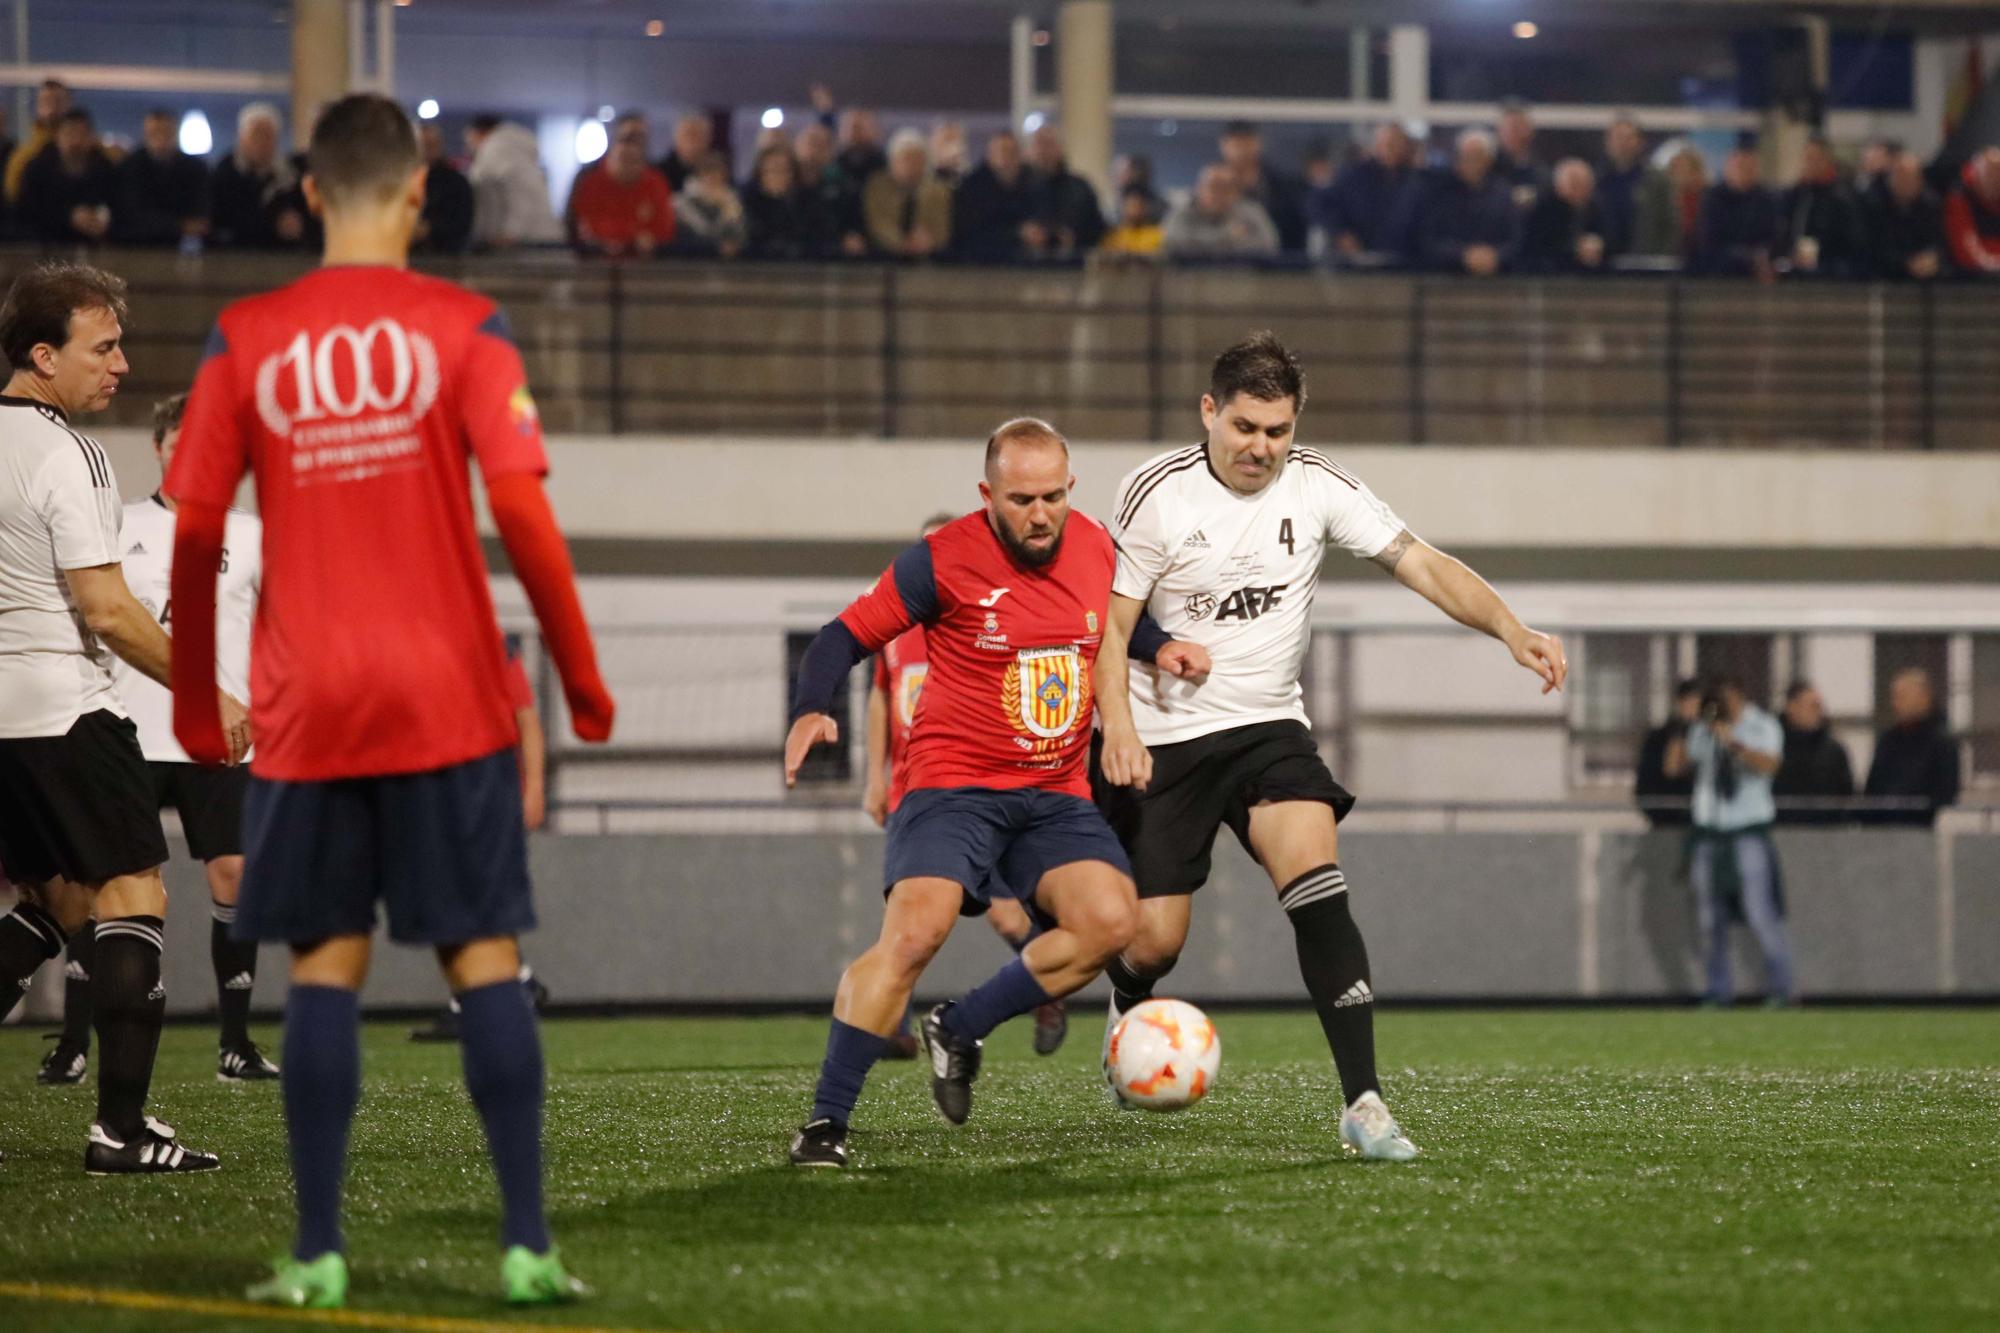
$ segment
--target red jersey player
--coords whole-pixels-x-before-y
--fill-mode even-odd
[[[511,1302],[544,1303],[578,1294],[547,1234],[541,1195],[540,1120],[544,1068],[533,1012],[518,976],[518,934],[532,927],[515,717],[468,490],[471,461],[478,460],[496,524],[540,621],[582,739],[606,739],[614,716],[575,592],[568,555],[540,485],[547,468],[537,416],[503,317],[491,300],[405,268],[427,173],[409,120],[389,99],[354,94],[331,105],[314,126],[304,190],[325,223],[324,267],[287,287],[228,307],[211,337],[164,490],[179,502],[172,586],[179,640],[173,663],[176,735],[197,762],[219,758],[213,680],[215,582],[224,511],[246,469],[253,474],[265,528],[264,583],[252,640],[255,764],[244,816],[246,871],[234,927],[237,938],[287,941],[294,951],[285,1022],[285,1103],[300,1227],[292,1250],[251,1298],[320,1308],[343,1304],[347,1280],[338,1216],[346,1140],[359,1089],[358,1002],[380,899],[392,940],[433,946],[460,1006],[465,1079],[484,1124],[503,1199],[503,1286]]]
[[[1097,522],[1068,510],[1072,485],[1066,441],[1045,422],[1023,419],[1003,425],[987,443],[982,509],[952,522],[904,552],[871,590],[822,630],[802,660],[784,761],[788,786],[812,745],[838,739],[828,710],[850,667],[917,624],[925,626],[928,670],[904,765],[908,791],[888,826],[885,918],[881,938],[843,975],[812,1116],[794,1138],[791,1161],[806,1166],[846,1166],[846,1126],[868,1071],[886,1052],[919,974],[951,931],[964,897],[1022,897],[1050,923],[1018,956],[959,1001],[934,1008],[921,1024],[938,1109],[951,1124],[967,1120],[984,1037],[999,1023],[1084,986],[1128,941],[1136,919],[1136,899],[1124,852],[1089,798],[1093,670],[1125,671],[1126,645],[1103,636],[1115,555],[1108,535]]]

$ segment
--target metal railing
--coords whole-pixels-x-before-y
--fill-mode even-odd
[[[434,261],[428,267],[494,296],[508,313],[548,429],[566,433],[800,435],[952,438],[983,435],[996,419],[1025,412],[1050,416],[1078,440],[1164,440],[1196,432],[1194,406],[1215,352],[1251,328],[1276,328],[1306,361],[1318,435],[1353,442],[1623,446],[1785,446],[1990,449],[2000,408],[2000,286],[1989,284],[1754,283],[1673,275],[1487,279],[1302,269],[1116,267],[1006,268],[587,262],[558,252],[503,260]],[[111,420],[140,425],[152,399],[186,387],[215,314],[232,298],[280,284],[306,268],[303,256],[214,254],[191,259],[135,250],[98,256],[131,281],[130,379]],[[0,254],[0,278],[32,256]]]

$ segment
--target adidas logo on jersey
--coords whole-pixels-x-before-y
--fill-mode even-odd
[[[1210,549],[1210,543],[1202,530],[1198,529],[1187,537],[1183,544],[1184,549],[1199,549],[1203,550]]]
[[[1372,992],[1366,980],[1358,980],[1334,1002],[1336,1008],[1349,1007],[1372,1003]]]
[[[127,557],[142,555],[146,554],[146,549],[143,542],[135,542],[127,553]]]

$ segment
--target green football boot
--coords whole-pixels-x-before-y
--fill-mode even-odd
[[[309,1262],[299,1261],[288,1254],[273,1261],[273,1277],[250,1287],[244,1293],[249,1301],[297,1308],[320,1309],[336,1309],[344,1307],[348,1284],[348,1271],[343,1256],[337,1252],[328,1252]]]
[[[562,1264],[557,1249],[552,1246],[546,1254],[537,1254],[525,1246],[515,1245],[504,1253],[501,1269],[502,1283],[506,1300],[513,1305],[544,1305],[566,1303],[590,1296],[590,1290],[584,1283],[569,1274]]]

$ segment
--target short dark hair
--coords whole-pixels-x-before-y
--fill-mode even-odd
[[[355,93],[340,98],[325,109],[315,121],[307,156],[308,170],[324,199],[337,204],[366,193],[384,199],[400,188],[424,162],[413,125],[399,104],[375,93]]]
[[[999,426],[988,439],[985,452],[985,467],[990,470],[995,464],[1003,447],[1008,443],[1018,440],[1036,439],[1049,440],[1061,446],[1067,457],[1068,442],[1054,426],[1042,419],[1024,416],[1012,419]]]
[[[1803,678],[1792,680],[1785,692],[1785,703],[1790,704],[1800,696],[1815,689],[1815,687],[1810,681]]]
[[[1748,691],[1743,679],[1740,675],[1732,671],[1725,671],[1712,674],[1708,681],[1707,692],[1719,693],[1726,690],[1747,696]]]
[[[183,392],[158,401],[152,410],[152,437],[156,445],[163,443],[167,435],[180,426],[189,397],[188,393]]]
[[[1678,683],[1674,692],[1674,696],[1677,700],[1703,693],[1703,683],[1699,677],[1690,677],[1682,680]]]
[[[64,125],[80,123],[87,128],[93,127],[94,122],[90,112],[84,107],[76,106],[70,108],[57,118],[56,124],[59,128]]]
[[[948,511],[938,511],[924,520],[920,527],[920,532],[943,527],[955,521],[961,515]]]
[[[1276,402],[1290,397],[1296,408],[1303,408],[1306,397],[1303,370],[1298,360],[1273,332],[1256,331],[1218,355],[1212,367],[1209,389],[1210,396],[1219,408],[1241,392],[1261,401]]]
[[[147,110],[144,114],[144,119],[162,119],[178,121],[179,117],[176,112],[168,108],[160,106],[155,106]]]
[[[494,113],[487,112],[476,115],[470,122],[469,129],[479,133],[489,133],[498,128],[502,123],[502,118]]]
[[[1243,137],[1261,137],[1261,131],[1258,123],[1245,119],[1236,119],[1225,122],[1220,137],[1224,138]]]
[[[69,342],[72,315],[83,310],[105,309],[122,322],[127,314],[124,279],[92,266],[74,261],[52,260],[39,263],[16,276],[0,309],[0,349],[12,369],[27,369],[33,366],[32,349],[45,343],[61,349]]]

